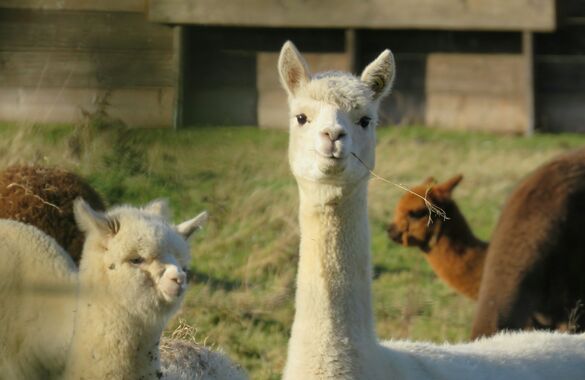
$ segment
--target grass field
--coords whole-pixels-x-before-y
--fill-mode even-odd
[[[211,217],[207,228],[193,240],[193,270],[195,277],[182,310],[168,330],[173,329],[181,318],[195,327],[202,342],[221,347],[246,368],[253,379],[278,379],[285,361],[286,346],[293,315],[294,282],[297,256],[298,232],[296,215],[298,203],[296,185],[289,172],[286,155],[288,133],[251,128],[198,128],[179,130],[130,130],[101,123],[86,123],[75,126],[31,126],[0,124],[0,168],[15,163],[35,163],[68,168],[86,177],[110,204],[124,202],[140,204],[158,197],[170,198],[177,222],[206,208]],[[554,155],[585,144],[585,136],[567,135],[539,135],[529,138],[450,132],[417,127],[379,129],[376,172],[398,183],[413,185],[432,175],[440,181],[460,172],[466,177],[454,194],[478,237],[488,239],[506,197],[520,178]],[[373,236],[374,296],[378,335],[384,338],[408,338],[437,341],[461,341],[468,337],[474,304],[449,289],[437,280],[419,251],[398,246],[388,241],[384,231],[402,190],[373,179],[370,185],[370,218]]]

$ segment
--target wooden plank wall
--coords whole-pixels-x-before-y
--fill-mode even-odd
[[[309,1],[287,0],[248,0],[244,2],[237,0],[224,0],[219,7],[217,0],[149,0],[149,18],[154,21],[166,23],[184,23],[208,25],[313,28],[356,28],[373,29],[380,28],[466,30],[553,30],[555,26],[555,0],[432,0],[372,0],[366,1],[344,0],[315,0]]]
[[[429,110],[429,91],[427,84],[429,80],[427,75],[435,70],[429,71],[428,64],[434,54],[455,54],[469,56],[484,54],[489,56],[504,54],[520,54],[521,48],[520,34],[512,32],[494,32],[402,30],[360,30],[358,36],[360,45],[358,73],[383,50],[387,48],[391,49],[395,56],[397,71],[396,81],[391,94],[382,103],[380,111],[382,124],[401,124],[405,125],[424,124],[428,121],[427,114]],[[447,87],[440,90],[436,88],[432,92],[437,95],[439,90],[444,96],[450,91]],[[465,81],[457,76],[450,75],[451,79]],[[440,124],[444,127],[455,127],[448,124]],[[438,123],[439,119],[432,119]]]
[[[526,110],[526,73],[521,55],[511,54],[437,54],[429,54],[427,65],[426,84],[426,112],[425,117],[427,125],[465,130],[477,130],[512,133],[527,133],[529,120]]]
[[[176,69],[174,62],[172,28],[146,22],[144,14],[144,2],[140,0],[62,0],[56,1],[0,0],[0,120],[30,122],[79,122],[82,109],[93,113],[100,99],[106,98],[109,105],[106,110],[113,117],[133,126],[171,126],[174,106]]]

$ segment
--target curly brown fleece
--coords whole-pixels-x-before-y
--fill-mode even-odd
[[[105,205],[99,194],[84,180],[75,174],[61,169],[36,166],[11,166],[0,172],[0,218],[15,220],[34,225],[52,237],[71,255],[75,262],[79,262],[84,240],[83,234],[77,227],[73,213],[73,200],[81,195],[95,210],[105,210]]]

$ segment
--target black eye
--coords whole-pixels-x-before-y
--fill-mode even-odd
[[[358,121],[358,125],[365,129],[366,128],[369,126],[371,119],[370,117],[364,116]]]
[[[296,115],[297,122],[300,124],[298,125],[302,125],[306,124],[307,120],[307,116],[305,114],[301,113],[302,114]]]
[[[134,258],[129,260],[130,263],[136,265],[138,265],[144,263],[145,259],[142,257],[136,257]]]
[[[409,217],[416,219],[419,219],[428,215],[428,209],[422,209],[418,210],[412,210],[408,212]]]

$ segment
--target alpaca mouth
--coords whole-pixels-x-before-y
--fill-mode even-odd
[[[396,226],[395,224],[391,224],[387,229],[387,233],[389,238],[395,242],[399,244],[402,244],[403,237],[403,231],[399,230]]]
[[[317,165],[320,171],[324,174],[334,174],[342,172],[345,168],[346,164],[346,161],[344,157],[336,157],[332,154],[331,156],[319,156]]]
[[[174,283],[176,284],[169,284],[165,286],[161,289],[163,296],[167,302],[174,302],[181,298],[181,297],[185,292],[186,288],[187,287],[179,284]]]

